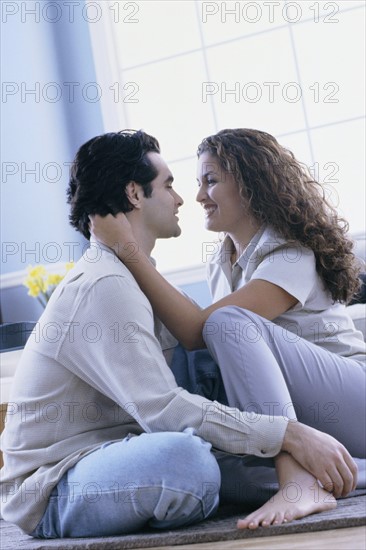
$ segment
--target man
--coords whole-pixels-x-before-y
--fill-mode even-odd
[[[321,463],[333,462],[341,491],[347,492],[355,486],[356,468],[344,447],[330,437],[282,417],[267,417],[239,411],[190,393],[177,385],[168,365],[177,342],[154,317],[150,304],[127,269],[110,249],[91,239],[91,246],[54,292],[37,328],[37,335],[29,338],[16,374],[2,444],[5,465],[2,474],[2,516],[36,538],[104,536],[136,531],[144,527],[173,528],[204,519],[216,511],[221,480],[219,466],[220,454],[214,455],[210,446],[233,455],[275,456],[282,450],[290,452],[310,471],[318,456]],[[125,131],[103,135],[90,140],[80,148],[72,166],[68,197],[71,208],[71,223],[89,239],[89,215],[125,212],[141,247],[149,256],[157,239],[180,235],[177,213],[184,200],[172,189],[173,176],[161,157],[157,140],[142,132]],[[238,469],[231,474],[238,479],[245,470],[245,460],[237,458]],[[131,246],[130,261],[136,251]]]

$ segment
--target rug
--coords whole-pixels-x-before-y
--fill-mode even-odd
[[[359,526],[366,524],[366,490],[357,490],[345,499],[338,500],[338,505],[336,509],[314,515],[286,524],[264,528],[260,528],[254,531],[236,529],[236,520],[245,516],[238,506],[225,506],[221,507],[215,517],[199,524],[184,528],[160,532],[153,530],[147,530],[143,533],[112,537],[81,539],[66,539],[44,540],[34,539],[24,534],[14,525],[1,521],[0,544],[1,550],[24,549],[29,550],[51,550],[55,549],[76,550],[118,550],[170,546],[208,542],[212,542],[308,532]]]

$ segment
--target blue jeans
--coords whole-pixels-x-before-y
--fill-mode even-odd
[[[246,456],[237,456],[211,449],[211,445],[193,434],[193,430],[189,427],[184,433],[164,432],[128,437],[119,442],[107,443],[101,448],[84,457],[64,475],[52,492],[44,515],[34,531],[30,535],[37,538],[94,537],[116,535],[140,531],[146,527],[165,529],[178,527],[203,520],[213,514],[217,508],[219,500],[237,503],[252,508],[262,504],[272,496],[278,487],[273,460]],[[207,350],[188,352],[178,345],[174,355],[172,369],[179,385],[192,392],[228,404],[219,369],[212,359]]]
[[[215,400],[225,405],[229,404],[227,398],[219,366],[213,360],[207,349],[202,349],[194,351],[188,351],[179,344],[175,347],[172,363],[170,366],[178,385],[182,387],[192,394],[197,394],[213,401]]]
[[[218,498],[253,508],[259,506],[271,497],[278,487],[273,459],[265,459],[248,456],[241,457],[211,450],[211,445],[196,437],[189,428],[185,433],[166,433],[144,434],[106,445],[82,459],[66,473],[54,490],[43,518],[31,535],[40,538],[105,536],[140,531],[145,527],[164,528],[175,528],[205,519],[217,510]],[[305,411],[313,412],[314,399],[318,399],[324,410],[329,401],[335,399],[332,393],[337,392],[337,398],[344,394],[346,403],[355,403],[356,393],[353,388],[362,389],[364,381],[350,384],[346,375],[338,379],[345,382],[339,390],[336,377],[321,376],[321,369],[333,367],[333,374],[342,368],[351,375],[360,376],[360,365],[353,361],[340,358],[304,341],[295,346],[286,344],[281,336],[273,339],[273,334],[282,329],[272,327],[271,338],[230,340],[230,331],[224,334],[210,330],[206,330],[206,342],[211,354],[220,363],[220,370],[205,349],[189,353],[179,345],[175,351],[172,368],[178,384],[191,392],[246,410],[248,404],[276,405],[275,415],[292,401],[297,411],[299,420],[331,434],[334,423],[321,425],[312,418],[302,417]],[[262,326],[263,320],[259,316],[238,308],[223,308],[211,316],[205,328],[213,329],[208,323],[230,327],[232,322]],[[344,438],[339,430],[334,435],[360,456],[363,437],[349,429],[349,436]],[[364,459],[358,461],[360,488],[366,486],[365,463]],[[346,414],[334,424],[337,430],[354,416]],[[268,328],[269,322],[265,322],[263,328],[264,336]],[[346,389],[351,391],[352,398],[347,394]],[[276,356],[284,361],[276,361]]]
[[[52,492],[45,514],[31,536],[39,538],[84,537],[95,537],[124,534],[139,531],[147,527],[162,529],[179,527],[203,520],[213,514],[219,505],[220,471],[209,444],[193,434],[193,430],[189,428],[182,433],[164,432],[127,437],[121,441],[108,443],[80,460],[77,464],[66,472]]]

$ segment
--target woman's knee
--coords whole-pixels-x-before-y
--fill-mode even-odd
[[[262,322],[262,318],[252,311],[236,306],[225,306],[214,311],[207,319],[204,325],[203,332],[203,337],[206,343],[215,343],[219,342],[223,344],[230,340],[234,339],[237,344],[240,340],[251,341],[256,337],[252,335],[253,330],[258,335],[259,326]]]

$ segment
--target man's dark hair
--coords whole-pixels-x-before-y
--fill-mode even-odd
[[[145,197],[150,197],[152,192],[151,183],[159,173],[147,157],[147,153],[152,152],[160,153],[160,147],[158,141],[153,137],[140,130],[125,130],[117,133],[108,133],[91,139],[79,148],[71,167],[69,185],[67,191],[68,202],[71,206],[70,223],[88,239],[90,238],[88,214],[97,214],[104,216],[110,213],[114,215],[120,212],[130,212],[133,208],[125,192],[128,182],[134,181],[142,186]]]

